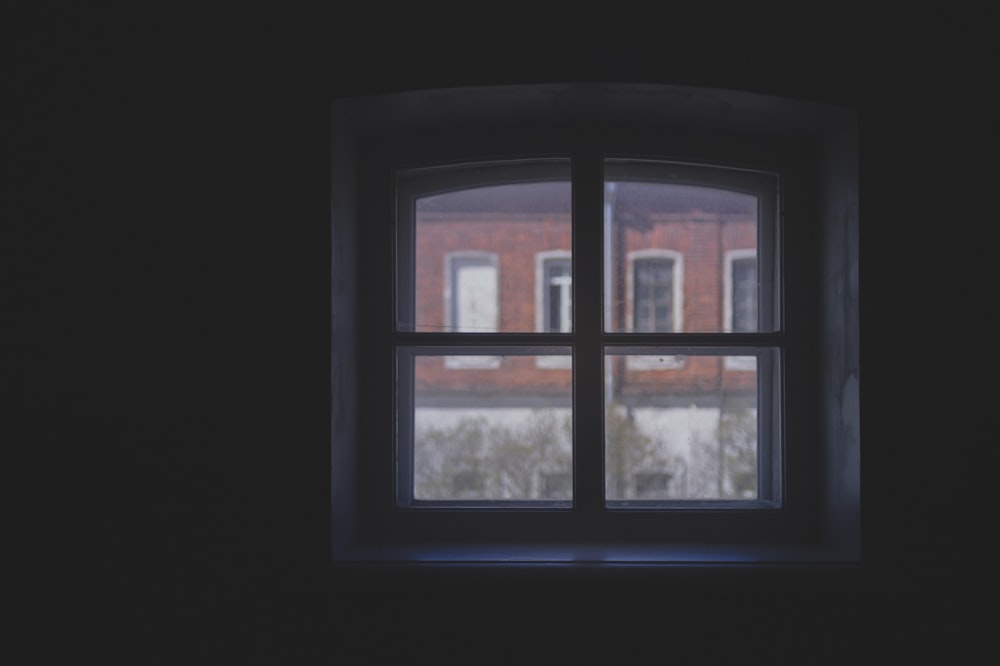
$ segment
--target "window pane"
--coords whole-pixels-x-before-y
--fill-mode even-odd
[[[400,406],[412,405],[412,422],[401,414],[401,420],[412,426],[412,497],[416,500],[436,501],[503,500],[572,500],[572,378],[570,348],[560,348],[561,354],[510,354],[511,349],[476,349],[476,353],[443,355],[410,348],[401,353],[401,363],[412,363],[411,395],[401,395]],[[539,369],[539,365],[560,366],[562,370]],[[455,359],[466,359],[457,365]]]
[[[608,160],[605,164],[605,329],[614,332],[719,332],[731,330],[759,331],[757,316],[758,285],[756,272],[748,273],[744,264],[734,268],[725,258],[735,251],[743,258],[755,256],[758,239],[758,196],[722,187],[723,177],[718,169],[683,167],[666,163]],[[731,328],[738,319],[739,330]]]
[[[398,326],[400,330],[477,333],[550,331],[567,332],[571,330],[569,291],[571,284],[571,195],[569,162],[565,159],[410,170],[399,174],[400,243],[398,256],[399,292]]]
[[[608,501],[661,500],[750,500],[758,498],[758,401],[756,355],[688,354],[656,354],[654,349],[642,349],[642,354],[626,353],[622,347],[605,356],[607,394],[605,424],[605,486]],[[731,373],[724,365],[724,358],[737,358],[743,370]]]

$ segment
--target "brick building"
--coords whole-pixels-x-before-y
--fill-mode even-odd
[[[413,330],[420,332],[568,332],[572,330],[572,240],[571,195],[568,180],[467,187],[417,198],[414,205]],[[473,354],[421,354],[413,357],[415,495],[427,499],[570,499],[571,449],[572,359],[567,353],[493,353],[487,348]],[[619,333],[757,331],[757,272],[758,204],[755,195],[702,186],[623,180],[605,186],[605,329]],[[606,356],[605,402],[606,485],[609,499],[720,499],[754,497],[756,492],[756,357],[716,354],[666,355],[646,348],[642,354]]]

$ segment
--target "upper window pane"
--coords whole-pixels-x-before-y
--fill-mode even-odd
[[[571,308],[572,262],[570,165],[568,160],[534,161],[467,165],[407,170],[398,174],[398,281],[397,328],[402,331],[480,333],[513,332],[571,332]]]
[[[723,169],[657,162],[609,160],[605,163],[605,323],[606,331],[656,333],[755,331],[765,330],[758,317],[761,286],[755,264],[761,229],[762,193],[744,179]],[[742,260],[734,265],[729,258],[737,256]]]

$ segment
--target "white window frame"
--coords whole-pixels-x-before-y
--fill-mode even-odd
[[[547,290],[548,286],[545,281],[545,270],[547,262],[554,260],[568,260],[572,267],[572,254],[570,249],[557,249],[538,252],[535,258],[535,330],[539,332],[545,332],[546,314],[548,302]],[[572,365],[572,358],[568,356],[538,356],[536,360],[536,367],[550,369],[570,369]],[[572,328],[572,318],[568,320],[570,331],[559,332],[570,332]],[[570,283],[570,292],[572,295],[572,284]]]
[[[637,260],[652,259],[666,259],[672,261],[672,290],[671,315],[673,328],[671,332],[683,332],[684,292],[684,254],[673,249],[661,248],[646,248],[631,251],[626,254],[625,281],[626,298],[625,327],[627,332],[634,332],[635,312],[634,292],[635,282],[635,265]],[[626,367],[630,370],[676,370],[684,367],[684,358],[679,355],[631,355],[626,358]]]
[[[453,301],[456,297],[454,279],[456,262],[472,260],[493,267],[494,273],[496,300],[495,304],[497,323],[492,332],[498,330],[501,313],[500,290],[501,283],[499,259],[497,254],[485,251],[461,250],[446,253],[444,261],[444,301],[445,327],[447,331],[458,325],[453,319],[457,304]],[[449,355],[444,357],[445,368],[456,370],[497,369],[501,364],[501,358],[497,356],[467,355]]]
[[[860,561],[860,458],[858,292],[857,116],[850,110],[741,92],[626,84],[557,84],[405,93],[335,102],[332,121],[332,380],[331,515],[332,558],[335,563],[436,564],[484,562],[496,565],[571,563],[713,564],[850,563]],[[395,405],[394,346],[416,339],[416,333],[395,333],[393,257],[406,249],[386,244],[385,228],[393,228],[393,174],[400,168],[551,156],[572,158],[583,188],[574,190],[574,229],[586,228],[589,242],[573,247],[574,265],[602,261],[592,242],[601,225],[600,180],[594,169],[593,145],[612,144],[617,157],[776,169],[782,176],[782,256],[774,280],[786,286],[788,362],[782,364],[783,390],[769,397],[785,407],[782,425],[789,441],[783,449],[785,503],[780,511],[610,511],[581,497],[594,497],[595,486],[574,486],[573,510],[434,512],[405,511],[394,507]],[[574,364],[574,385],[590,393],[603,377],[593,362]],[[490,339],[523,351],[537,334],[497,335]],[[597,464],[593,451],[577,450],[573,468]],[[699,334],[676,333],[672,345],[705,338]],[[602,338],[580,338],[589,355]],[[597,413],[582,415],[591,426],[602,421]],[[451,344],[450,338],[431,333],[427,339]],[[741,333],[736,342],[757,339]]]
[[[758,252],[753,248],[727,250],[724,254],[723,299],[723,331],[729,333],[733,332],[733,273],[734,262],[744,259],[752,258],[756,260]],[[742,356],[725,356],[724,361],[724,368],[728,370],[741,370],[748,371],[757,369],[755,359]]]

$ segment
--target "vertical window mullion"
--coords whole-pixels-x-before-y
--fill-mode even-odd
[[[574,378],[574,504],[577,511],[585,515],[599,514],[604,508],[603,392],[604,370],[601,334],[604,316],[603,309],[603,170],[600,155],[581,150],[573,155],[572,175],[573,219],[573,278]]]

